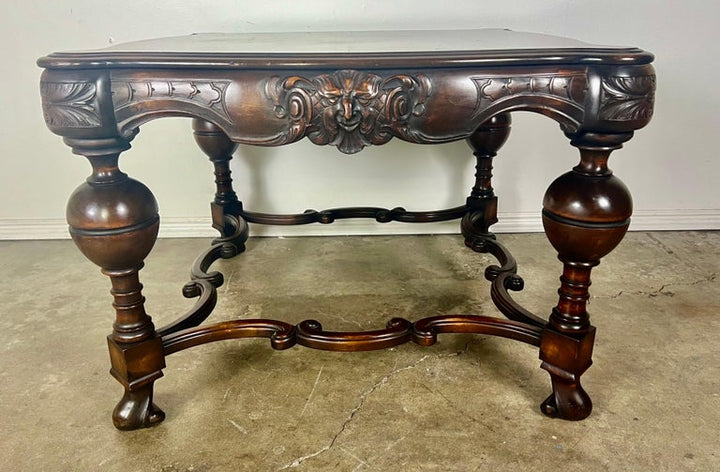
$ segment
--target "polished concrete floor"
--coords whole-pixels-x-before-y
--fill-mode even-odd
[[[548,374],[539,368],[536,348],[509,340],[473,335],[441,335],[439,344],[426,349],[410,343],[389,350],[363,353],[330,353],[299,347],[275,352],[266,340],[223,341],[169,356],[165,376],[156,383],[156,403],[168,413],[165,422],[149,431],[119,432],[112,427],[109,414],[122,391],[109,374],[105,339],[112,322],[108,281],[68,241],[0,242],[0,470],[7,471],[486,471],[720,471],[720,235],[717,231],[690,233],[633,233],[595,270],[589,311],[598,330],[593,366],[582,379],[595,404],[590,419],[574,423],[548,419],[537,408],[550,391]],[[482,273],[492,259],[465,249],[459,236],[352,237],[251,239],[246,254],[214,265],[227,276],[212,321],[240,317],[267,317],[293,322],[308,318],[319,319],[329,330],[365,330],[381,328],[393,315],[416,319],[443,313],[495,314]],[[193,304],[179,293],[191,262],[207,240],[160,240],[142,272],[148,309],[159,326],[170,321]],[[527,287],[516,298],[535,313],[546,315],[555,302],[560,266],[543,235],[499,235],[516,257]]]

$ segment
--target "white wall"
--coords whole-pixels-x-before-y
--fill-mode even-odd
[[[500,27],[566,36],[602,44],[635,45],[655,53],[658,86],[654,121],[612,157],[611,166],[632,190],[636,208],[633,229],[667,229],[720,228],[719,162],[715,145],[720,128],[720,94],[714,82],[720,71],[720,35],[715,24],[720,16],[720,2],[701,0],[662,2],[647,0],[506,0],[501,2],[459,1],[260,1],[202,0],[187,1],[7,0],[0,21],[3,50],[0,80],[5,99],[0,117],[0,239],[65,237],[64,206],[68,195],[88,175],[90,166],[44,127],[40,108],[36,59],[52,51],[97,48],[113,43],[154,37],[213,31],[224,32],[373,29],[452,29]],[[247,208],[258,211],[291,212],[345,205],[404,206],[408,209],[435,209],[462,203],[472,183],[473,159],[464,142],[440,146],[412,146],[395,140],[385,146],[367,149],[355,157],[342,155],[333,148],[317,147],[305,141],[283,148],[240,148],[233,163],[236,188]],[[167,119],[146,124],[121,162],[123,169],[152,188],[160,204],[164,235],[208,234],[208,205],[213,193],[211,165],[193,144],[189,119]],[[538,115],[514,114],[513,134],[497,159],[495,186],[500,198],[501,221],[496,231],[538,230],[542,195],[549,182],[577,162],[577,151],[570,147],[555,122]],[[333,225],[286,228],[254,226],[255,234],[386,232],[422,232],[457,231],[457,223],[425,226],[391,224],[378,227],[374,222],[358,220]]]

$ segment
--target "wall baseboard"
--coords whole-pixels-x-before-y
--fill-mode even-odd
[[[457,221],[426,224],[405,224],[396,222],[380,224],[367,220],[343,220],[330,225],[315,224],[299,226],[273,226],[251,225],[251,236],[314,236],[416,234],[455,234],[459,232],[459,226]],[[720,230],[720,209],[713,210],[644,210],[636,211],[632,218],[631,231],[678,231],[701,230]],[[0,219],[0,240],[28,240],[69,239],[67,225],[64,219]],[[210,218],[194,218],[168,217],[161,220],[160,238],[175,238],[212,237],[218,234],[210,227]],[[499,218],[500,222],[493,226],[493,230],[497,233],[543,232],[540,212],[500,213]]]

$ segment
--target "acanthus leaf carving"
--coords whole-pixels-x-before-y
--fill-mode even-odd
[[[655,75],[647,75],[643,76],[621,77],[603,77],[599,116],[600,120],[615,121],[649,120],[652,116],[654,107],[654,94],[656,87],[656,80]]]
[[[372,73],[353,70],[342,70],[328,74],[323,74],[309,78],[294,76],[285,78],[273,77],[265,85],[266,96],[273,102],[275,117],[288,121],[288,128],[278,137],[273,140],[273,144],[282,144],[292,142],[306,136],[314,143],[320,145],[334,145],[342,152],[348,154],[357,153],[367,146],[384,144],[395,136],[409,138],[408,121],[425,113],[425,104],[431,92],[431,81],[425,76],[396,75],[384,78]]]
[[[66,128],[89,128],[103,126],[96,99],[96,84],[91,82],[41,82],[41,95],[45,122],[51,129]]]

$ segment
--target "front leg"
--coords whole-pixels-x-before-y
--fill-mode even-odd
[[[582,420],[590,414],[593,405],[580,383],[580,376],[590,367],[596,328],[592,327],[585,307],[589,298],[590,274],[593,267],[619,244],[628,229],[632,208],[631,197],[626,187],[607,167],[607,161],[610,153],[631,137],[632,133],[612,135],[587,134],[573,137],[572,144],[580,149],[581,161],[579,165],[553,182],[545,194],[543,205],[543,223],[547,237],[558,253],[564,267],[558,301],[542,334],[540,352],[542,368],[550,372],[554,392],[541,405],[542,412],[550,416],[570,420]]]
[[[72,147],[74,152],[86,156],[93,166],[93,173],[71,196],[67,206],[67,219],[73,240],[86,257],[102,268],[102,272],[111,279],[116,319],[108,343],[112,367],[111,374],[123,385],[125,393],[113,412],[113,422],[118,429],[129,430],[156,425],[164,419],[164,413],[152,403],[154,381],[161,377],[165,364],[162,344],[151,319],[145,311],[138,274],[157,237],[159,222],[157,204],[150,190],[140,182],[132,179],[118,169],[119,153],[129,148],[129,140],[118,138],[88,139],[75,139],[65,138],[65,142]]]

